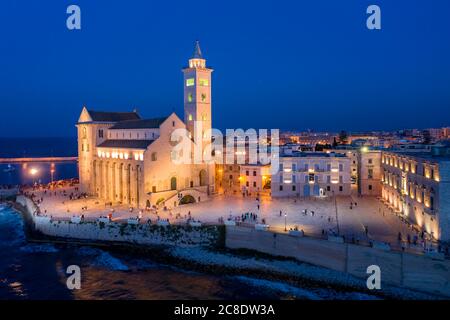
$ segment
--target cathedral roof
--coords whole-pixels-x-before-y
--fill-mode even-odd
[[[140,119],[140,117],[137,112],[107,112],[88,110],[88,112],[92,120],[92,121],[99,122],[118,122],[123,121],[136,120]]]
[[[167,119],[167,117],[163,117],[161,118],[144,119],[123,121],[116,124],[112,127],[109,129],[144,129],[159,128],[162,123]]]
[[[97,147],[102,148],[118,148],[139,149],[147,149],[147,148],[150,144],[154,142],[154,140],[106,140]]]

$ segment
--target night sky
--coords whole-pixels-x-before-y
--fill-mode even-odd
[[[74,126],[83,105],[95,110],[129,111],[137,107],[143,117],[158,117],[176,111],[181,117],[183,113],[183,83],[181,69],[192,55],[195,39],[199,39],[207,62],[213,69],[213,125],[217,128],[272,128],[306,130],[355,131],[450,126],[450,0],[370,0],[248,1],[240,0],[214,1],[210,0],[178,1],[35,0],[4,0],[0,6],[0,105],[1,115],[0,136],[75,136]],[[382,31],[371,31],[366,28],[366,7],[377,3],[382,9]],[[82,14],[82,31],[69,31],[66,27],[66,7],[71,4],[80,5]]]

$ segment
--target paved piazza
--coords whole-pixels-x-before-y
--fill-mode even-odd
[[[284,232],[286,222],[287,230],[296,227],[304,231],[306,235],[315,236],[321,236],[323,232],[330,234],[335,233],[337,229],[336,216],[336,206],[341,235],[361,241],[371,239],[398,245],[398,233],[401,232],[404,238],[409,234],[412,238],[416,233],[375,198],[371,197],[337,197],[335,205],[334,198],[288,199],[276,199],[264,198],[258,201],[254,198],[238,196],[216,196],[205,202],[180,206],[170,210],[161,209],[148,211],[135,209],[131,212],[129,206],[115,206],[111,207],[100,200],[93,198],[85,198],[73,200],[68,199],[71,194],[78,196],[75,187],[61,187],[51,191],[27,191],[36,195],[35,200],[43,200],[39,204],[42,214],[46,214],[59,219],[69,219],[73,216],[83,214],[86,220],[94,220],[101,216],[106,216],[111,213],[113,221],[122,222],[131,217],[142,216],[141,223],[145,223],[149,220],[168,219],[173,224],[184,224],[189,217],[207,224],[217,224],[221,218],[226,220],[230,217],[240,219],[244,213],[256,213],[258,222],[265,221],[273,231]],[[357,203],[350,210],[350,202]],[[247,223],[252,222],[247,219]],[[367,227],[367,237],[365,227]]]

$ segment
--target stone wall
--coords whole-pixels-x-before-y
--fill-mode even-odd
[[[118,242],[143,245],[165,245],[188,246],[219,246],[223,245],[224,235],[225,230],[223,226],[206,226],[196,227],[172,225],[173,226],[163,226],[143,224],[132,225],[132,224],[108,222],[87,222],[73,223],[69,221],[52,220],[50,216],[38,216],[33,214],[37,212],[35,204],[29,199],[23,196],[18,196],[17,201],[24,209],[26,215],[31,218],[33,230],[39,234],[46,236],[60,238],[65,238],[89,241]]]
[[[382,283],[388,284],[440,295],[450,296],[450,261],[446,260],[442,261],[434,260],[429,257],[400,252],[386,251],[373,248],[343,243],[338,243],[325,240],[302,237],[295,237],[284,234],[277,234],[265,231],[257,231],[251,228],[227,226],[226,235],[226,247],[234,249],[245,248],[277,256],[292,257],[298,260],[316,265],[343,272],[362,278],[367,278],[366,268],[371,265],[378,265],[381,270],[381,279]]]

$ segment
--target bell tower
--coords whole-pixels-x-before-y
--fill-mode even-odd
[[[203,141],[211,141],[211,136],[206,133],[212,127],[211,118],[211,74],[214,71],[206,66],[206,61],[203,57],[200,47],[199,41],[196,41],[193,57],[189,61],[189,66],[183,69],[184,79],[184,120],[187,127],[193,138],[194,136],[194,124],[197,122],[202,124],[202,131],[201,133]],[[198,141],[201,137],[197,137]]]

